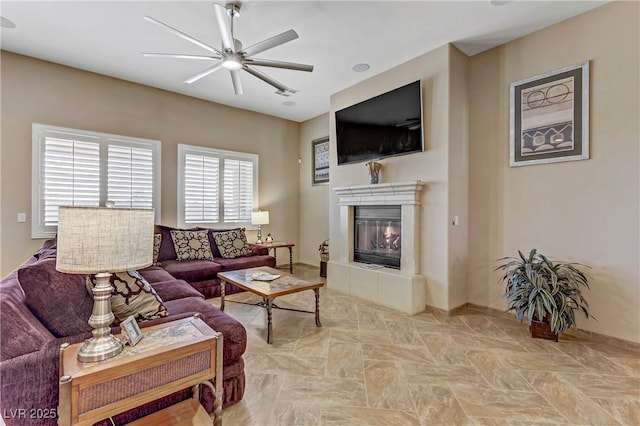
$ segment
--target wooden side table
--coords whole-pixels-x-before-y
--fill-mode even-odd
[[[270,242],[272,243],[254,244],[260,247],[266,248],[269,250],[273,249],[274,253],[274,257],[276,257],[276,248],[289,248],[289,273],[293,274],[293,267],[292,269],[293,262],[292,253],[292,249],[296,244],[285,242]]]
[[[209,424],[222,425],[222,382],[223,336],[209,327],[199,316],[195,316],[143,329],[143,339],[134,347],[126,346],[118,356],[100,362],[84,363],[77,360],[77,353],[82,343],[61,346],[60,367],[60,387],[59,425],[89,425],[183,389],[193,387],[194,398],[166,408],[134,422],[140,425],[151,424],[155,426],[167,424],[181,425],[194,424]],[[214,411],[210,417],[198,401],[200,383],[209,387],[214,391]],[[218,378],[216,387],[209,381]]]

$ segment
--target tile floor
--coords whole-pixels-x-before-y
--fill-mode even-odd
[[[224,425],[587,425],[640,425],[640,346],[598,336],[592,338],[586,333],[563,335],[558,343],[530,338],[527,327],[510,315],[477,307],[469,307],[452,317],[433,311],[411,316],[324,288],[320,298],[322,329],[315,326],[314,315],[274,309],[274,344],[266,345],[266,314],[263,308],[228,302],[226,311],[244,324],[248,334],[248,346],[245,354],[246,390],[243,400],[223,412]],[[314,310],[313,292],[309,291],[276,299],[281,306]],[[318,268],[295,264],[294,273],[304,277],[318,277]],[[259,297],[244,293],[230,296],[228,300],[257,301]],[[210,299],[217,306],[220,299]]]

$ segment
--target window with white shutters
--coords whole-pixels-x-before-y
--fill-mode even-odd
[[[115,202],[116,207],[155,208],[157,221],[160,221],[160,142],[43,125],[33,124],[33,161],[32,238],[44,238],[54,236],[57,230],[58,207],[63,205],[86,206],[99,206],[110,200]]]
[[[124,140],[125,145],[108,144],[108,160],[107,199],[115,202],[116,207],[143,208],[153,208],[154,163],[153,152],[150,148],[128,146]]]
[[[258,159],[257,155],[180,144],[178,148],[178,189],[178,218],[180,226],[199,225],[212,225],[225,226],[250,225],[251,214],[257,207],[257,177]]]

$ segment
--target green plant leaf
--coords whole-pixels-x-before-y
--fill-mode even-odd
[[[505,284],[505,291],[503,296],[507,301],[508,306],[507,311],[514,311],[521,322],[526,317],[530,323],[535,318],[544,320],[548,313],[553,332],[560,334],[568,328],[576,326],[575,310],[581,310],[587,318],[593,318],[586,300],[582,293],[582,288],[589,289],[588,276],[579,269],[586,266],[576,263],[553,261],[543,254],[538,253],[536,249],[531,249],[526,257],[519,249],[517,257],[506,257],[498,260],[501,262],[495,270],[503,272],[499,282]]]

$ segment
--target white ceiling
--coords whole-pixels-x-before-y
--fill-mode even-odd
[[[509,1],[487,0],[465,1],[241,1],[241,16],[234,21],[234,35],[246,47],[289,29],[295,29],[300,38],[257,55],[262,58],[315,65],[313,73],[261,67],[264,72],[299,92],[287,98],[276,94],[273,87],[242,71],[243,95],[235,95],[228,70],[220,70],[190,85],[182,82],[211,65],[208,61],[142,57],[141,52],[183,53],[205,55],[209,52],[143,19],[146,14],[216,47],[220,47],[220,38],[211,1],[130,1],[0,1],[0,14],[17,25],[12,29],[2,28],[0,41],[2,49],[223,104],[302,122],[328,111],[330,95],[451,41],[469,56],[602,5],[607,1]],[[371,69],[357,74],[351,68],[358,63],[368,63]],[[284,106],[285,101],[295,101],[295,106]]]

